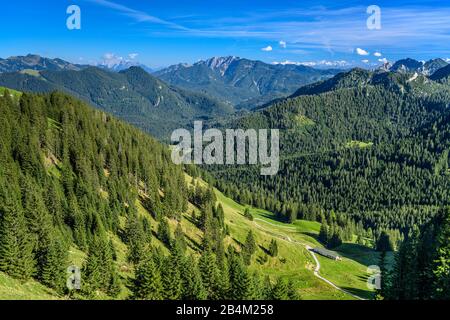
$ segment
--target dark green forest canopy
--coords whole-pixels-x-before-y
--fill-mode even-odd
[[[433,299],[446,300],[450,299],[450,268],[449,264],[450,258],[450,210],[448,207],[440,210],[436,216],[422,228],[415,227],[409,233],[407,238],[402,244],[396,256],[395,264],[393,270],[387,270],[384,259],[380,259],[380,264],[382,285],[379,294],[383,299],[398,300],[428,300]]]
[[[274,177],[260,177],[258,168],[237,166],[217,167],[205,166],[208,170],[220,180],[229,183],[220,187],[229,195],[241,201],[289,215],[308,217],[313,212],[333,211],[351,214],[372,228],[399,228],[406,231],[411,225],[424,223],[438,206],[450,204],[450,177],[448,169],[450,87],[430,80],[422,76],[411,82],[411,74],[377,73],[356,69],[319,83],[300,89],[292,98],[276,101],[271,106],[230,122],[221,123],[222,127],[249,128],[280,128],[280,171]]]

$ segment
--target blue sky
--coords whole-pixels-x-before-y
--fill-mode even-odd
[[[17,0],[2,3],[0,26],[0,58],[35,53],[50,57],[58,57],[79,63],[94,63],[104,60],[137,60],[152,67],[159,67],[181,62],[191,63],[214,56],[232,55],[269,62],[297,62],[312,65],[370,65],[384,59],[391,61],[409,56],[420,60],[438,57],[450,58],[450,4],[443,1],[394,1],[378,0],[369,1],[249,0],[177,0],[40,0]],[[67,7],[74,4],[81,8],[81,30],[68,30],[66,26]],[[368,18],[367,7],[375,4],[381,8],[381,30],[368,30],[366,23]]]

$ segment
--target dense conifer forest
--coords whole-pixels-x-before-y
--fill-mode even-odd
[[[396,256],[396,260],[393,270],[388,270],[386,267],[385,255],[381,255],[380,260],[381,272],[381,288],[377,296],[382,299],[401,300],[428,300],[432,299],[445,300],[450,299],[450,268],[449,264],[450,256],[450,210],[448,207],[439,211],[435,217],[420,230],[417,226],[411,230],[406,239],[401,245]]]
[[[282,220],[293,222],[298,218],[326,222],[330,229],[342,234],[347,227],[362,238],[368,236],[377,242],[383,233],[389,234],[393,249],[413,226],[419,226],[427,222],[437,211],[439,207],[450,204],[448,158],[449,142],[448,138],[449,124],[450,89],[447,85],[431,81],[422,75],[411,83],[411,75],[355,69],[349,72],[339,74],[331,79],[301,88],[291,98],[275,101],[272,105],[240,118],[219,123],[224,126],[247,128],[280,128],[280,171],[274,177],[260,177],[258,167],[227,166],[205,166],[217,180],[217,184],[225,193],[241,202],[277,212]]]
[[[217,206],[215,196],[211,188],[196,186],[187,188],[183,168],[172,164],[168,148],[137,129],[62,93],[53,93],[44,95],[24,94],[19,98],[6,91],[0,97],[0,234],[0,270],[11,277],[25,281],[33,278],[63,295],[79,298],[118,297],[127,287],[133,299],[277,299],[299,298],[286,280],[270,280],[248,270],[248,264],[257,244],[250,232],[240,251],[223,243],[226,230],[221,205]],[[168,219],[177,221],[187,208],[188,201],[198,207],[201,213],[192,219],[203,232],[203,243],[195,250],[188,250],[184,233],[179,223],[173,235],[169,230]],[[69,248],[76,248],[87,254],[83,265],[81,291],[69,292],[66,285]],[[115,262],[118,249],[111,240],[117,235],[127,247],[127,258],[135,270],[133,279],[121,277]],[[136,203],[141,203],[158,223],[157,233],[152,233],[149,220],[138,213]],[[166,248],[154,245],[153,237],[157,238]]]

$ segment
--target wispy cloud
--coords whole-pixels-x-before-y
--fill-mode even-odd
[[[166,26],[173,29],[183,30],[187,30],[189,29],[180,25],[157,17],[149,14],[145,12],[137,10],[131,8],[113,1],[105,0],[86,0],[88,1],[116,11],[133,19],[137,22],[144,22],[158,24]]]
[[[376,57],[380,57],[383,55],[379,52],[375,52],[373,55]]]
[[[352,64],[345,60],[340,60],[332,61],[328,60],[312,61],[294,61],[287,60],[278,62],[276,61],[272,62],[272,64],[289,65],[300,65],[312,67],[333,67],[342,68],[347,67],[351,65]]]
[[[435,52],[440,47],[443,52],[448,52],[449,47],[444,47],[441,43],[450,43],[450,25],[447,20],[450,15],[450,7],[441,6],[437,8],[433,7],[422,7],[382,8],[382,30],[369,30],[366,26],[366,7],[361,6],[343,9],[295,10],[244,15],[240,17],[224,18],[217,18],[209,23],[207,19],[201,21],[191,33],[195,36],[228,37],[233,38],[258,38],[274,40],[281,39],[290,43],[289,48],[294,49],[310,48],[331,51],[347,52],[356,46],[371,48],[376,47],[390,48],[410,52],[421,51],[425,48]]]
[[[270,46],[265,47],[260,50],[264,51],[269,52],[273,50],[272,46],[268,45]]]
[[[280,47],[285,49],[287,46],[286,42],[284,41],[279,41],[279,45]]]

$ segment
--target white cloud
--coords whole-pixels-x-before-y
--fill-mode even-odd
[[[313,61],[298,62],[294,61],[286,60],[285,61],[277,62],[273,62],[273,64],[288,65],[300,65],[312,67],[345,67],[350,65],[350,63],[344,60],[332,61],[327,60]]]
[[[273,50],[272,46],[268,45],[270,46],[265,47],[260,50],[264,51],[269,52]]]
[[[302,63],[293,61],[287,60],[279,62],[275,61],[271,63],[277,65],[279,64],[282,65],[302,65],[300,64]]]
[[[119,64],[124,61],[124,58],[113,53],[105,53],[103,56],[103,60],[101,64],[106,66],[111,67],[115,65]]]
[[[362,62],[367,64],[368,62],[369,64],[369,60],[368,59],[364,59],[363,61],[362,59]]]
[[[139,54],[137,53],[131,53],[127,56],[132,60],[133,60],[137,58]]]
[[[388,63],[388,60],[385,58],[380,58],[382,59],[378,59],[378,61],[385,64],[386,63]]]
[[[375,52],[373,55],[377,57],[381,57],[383,55],[379,52]]]
[[[445,61],[450,63],[450,58],[446,58]]]
[[[285,41],[279,41],[279,46],[282,48],[286,48],[287,46],[287,45]]]
[[[360,55],[365,56],[369,55],[369,52],[363,49],[359,48],[357,48],[356,51],[357,54]]]

